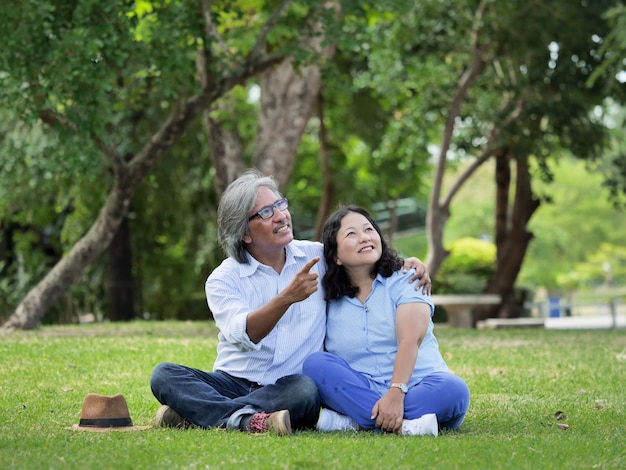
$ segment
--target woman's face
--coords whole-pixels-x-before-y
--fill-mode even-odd
[[[363,266],[371,266],[379,260],[382,254],[382,242],[379,234],[366,217],[361,214],[353,212],[349,212],[341,221],[341,224],[336,237],[337,245],[336,264],[344,266],[348,268],[353,268]]]

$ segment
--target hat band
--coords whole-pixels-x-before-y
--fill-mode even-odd
[[[89,419],[81,418],[78,426],[89,427],[131,427],[133,426],[131,418],[122,418],[100,419]]]

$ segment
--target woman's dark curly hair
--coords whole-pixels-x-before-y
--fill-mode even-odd
[[[358,213],[365,216],[380,236],[382,252],[381,257],[374,266],[371,273],[372,279],[378,274],[388,278],[394,272],[402,267],[403,261],[388,244],[379,226],[365,209],[357,206],[348,206],[338,210],[329,217],[323,227],[323,234],[324,256],[327,268],[326,273],[322,280],[322,284],[325,290],[325,300],[335,300],[344,296],[355,297],[358,292],[358,287],[352,285],[344,267],[336,264],[337,248],[337,234],[340,228],[342,219],[351,212]]]

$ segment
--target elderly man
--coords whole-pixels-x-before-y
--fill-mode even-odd
[[[322,350],[325,335],[326,305],[319,283],[326,270],[322,257],[323,249],[321,243],[294,239],[287,199],[281,195],[273,178],[251,170],[230,184],[222,196],[218,210],[218,231],[220,244],[228,256],[209,276],[205,285],[208,304],[219,330],[217,352],[213,373],[171,363],[162,363],[155,367],[150,382],[153,393],[162,405],[157,414],[155,426],[184,428],[193,425],[205,428],[220,427],[251,432],[273,431],[280,435],[290,434],[292,429],[315,428],[320,412],[320,400],[317,388],[310,378],[302,374],[302,363],[309,354]],[[420,279],[417,285],[430,291],[430,279],[423,264],[414,257],[405,262],[405,268],[412,267],[418,271],[412,280]]]

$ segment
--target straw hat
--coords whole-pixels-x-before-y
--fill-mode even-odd
[[[83,403],[79,424],[74,424],[71,429],[97,432],[110,431],[123,431],[142,430],[150,428],[150,426],[134,426],[130,417],[129,410],[124,396],[121,393],[111,397],[90,393],[85,396]]]

